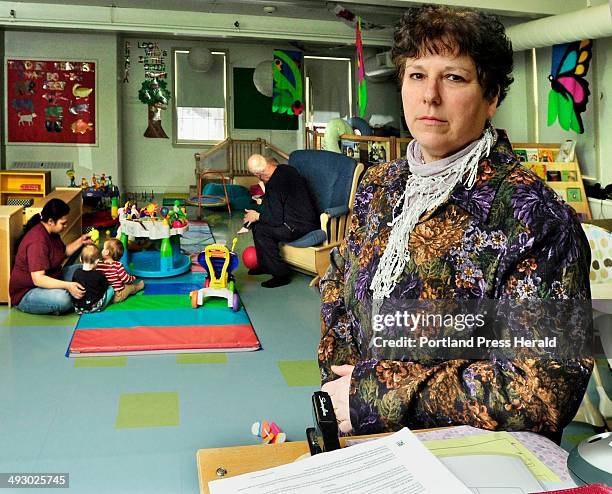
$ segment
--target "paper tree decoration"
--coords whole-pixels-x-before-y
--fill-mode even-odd
[[[361,18],[358,18],[356,29],[356,53],[358,77],[358,97],[359,117],[363,118],[365,116],[367,104],[367,88],[365,76],[365,72],[361,34]]]
[[[585,133],[581,115],[586,109],[588,98],[590,94],[589,85],[585,78],[588,71],[590,60],[592,56],[592,40],[582,40],[553,46],[551,73],[549,77],[551,84],[548,101],[548,126],[550,126],[558,119],[560,126],[565,130],[572,130],[580,134]]]
[[[286,113],[292,115],[300,115],[303,111],[302,78],[301,68],[302,66],[302,52],[287,50],[274,50],[273,54],[274,58],[273,73],[273,94],[272,111],[276,113]]]
[[[141,88],[138,93],[140,102],[148,105],[148,126],[144,134],[145,137],[154,138],[168,138],[161,124],[161,110],[167,109],[167,105],[170,98],[170,92],[166,89],[167,85],[165,80],[150,79],[146,79],[142,84]]]

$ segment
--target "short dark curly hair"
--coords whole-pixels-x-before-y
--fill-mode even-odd
[[[505,33],[505,29],[497,16],[469,9],[456,9],[439,5],[425,5],[408,9],[404,14],[394,34],[394,44],[392,50],[392,57],[397,69],[400,83],[403,79],[406,60],[410,58],[418,58],[427,54],[453,53],[470,56],[475,64],[479,83],[483,89],[485,98],[491,100],[498,95],[498,106],[504,98],[510,85],[514,80],[512,76],[513,64],[513,52],[511,42]]]

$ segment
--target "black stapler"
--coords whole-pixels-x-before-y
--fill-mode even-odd
[[[321,391],[313,393],[312,399],[314,427],[306,429],[306,435],[311,455],[334,450],[339,449],[340,447],[338,436],[338,427],[331,399],[328,393]]]

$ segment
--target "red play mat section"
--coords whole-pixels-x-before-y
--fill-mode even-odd
[[[168,353],[218,351],[250,351],[260,349],[260,344],[250,323],[237,325],[181,326],[166,327],[140,326],[125,328],[108,328],[76,330],[69,348],[70,355],[74,357],[81,355],[97,355],[128,354],[132,352],[143,353]]]

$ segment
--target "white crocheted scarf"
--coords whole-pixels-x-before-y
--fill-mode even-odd
[[[387,225],[392,227],[386,248],[382,256],[370,286],[373,291],[374,300],[389,297],[402,274],[410,256],[408,248],[411,233],[423,214],[434,210],[445,203],[457,184],[461,181],[467,189],[471,189],[476,180],[479,161],[488,155],[497,138],[496,130],[488,123],[481,137],[450,157],[430,163],[424,164],[421,148],[416,140],[411,141],[407,150],[407,159],[411,174],[408,178],[404,192],[394,207],[392,221]],[[401,212],[396,214],[400,204]]]

